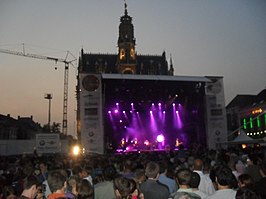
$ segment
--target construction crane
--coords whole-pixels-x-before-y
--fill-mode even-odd
[[[28,53],[25,52],[24,43],[23,45],[23,52],[14,51],[6,49],[0,49],[0,52],[3,53],[21,56],[33,58],[38,59],[40,59],[54,61],[56,62],[54,63],[61,62],[65,64],[64,77],[64,84],[63,103],[63,114],[62,129],[62,133],[65,135],[67,135],[67,118],[68,100],[68,84],[69,68],[69,64],[73,65],[72,63],[76,61],[76,58],[71,60],[67,60],[69,54],[73,57],[75,56],[68,51],[65,59],[61,58],[50,57],[46,56]]]

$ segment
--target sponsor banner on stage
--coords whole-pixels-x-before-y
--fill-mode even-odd
[[[91,74],[80,74],[79,79],[81,87],[80,96],[80,121],[81,139],[81,143],[84,148],[86,152],[99,153],[104,153],[104,135],[103,131],[102,100],[102,86],[101,75]]]
[[[226,117],[225,100],[224,96],[223,79],[222,77],[206,77],[208,78],[213,82],[207,82],[206,85],[206,89],[205,91],[206,95],[207,127],[207,140],[208,148],[211,149],[216,149],[221,148],[221,147],[220,143],[228,141],[227,140],[227,128],[226,123],[227,125]]]
[[[49,133],[45,134],[36,134],[36,149],[37,153],[57,153],[61,151],[61,145],[60,141],[59,134],[52,134]]]

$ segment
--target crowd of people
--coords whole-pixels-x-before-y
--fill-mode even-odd
[[[40,199],[44,198],[51,199],[61,199],[65,198],[74,199],[190,199],[225,199],[243,198],[260,199],[266,198],[266,149],[263,147],[251,147],[244,150],[235,148],[224,150],[190,150],[181,149],[177,151],[168,150],[159,152],[152,151],[102,155],[96,154],[88,154],[75,157],[68,155],[57,154],[51,155],[39,155],[23,156],[1,157],[0,162],[0,199],[13,199],[17,198]]]

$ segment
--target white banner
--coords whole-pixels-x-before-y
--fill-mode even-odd
[[[219,143],[228,141],[227,140],[227,123],[226,118],[225,101],[224,97],[223,78],[221,77],[206,77],[208,78],[213,82],[209,83],[206,83],[206,99],[207,121],[207,127],[206,125],[207,133],[207,144],[209,149],[217,149],[222,147]]]
[[[81,139],[81,143],[84,148],[86,152],[90,152],[104,154],[104,134],[103,130],[102,97],[102,86],[101,75],[91,74],[79,74],[79,80],[81,89],[80,94],[80,117]]]
[[[59,134],[52,134],[49,133],[45,134],[36,134],[36,147],[37,153],[57,153],[61,151],[61,145],[60,141]]]

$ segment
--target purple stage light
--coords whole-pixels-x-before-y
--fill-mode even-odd
[[[167,112],[163,111],[163,115],[164,114]]]
[[[161,106],[161,103],[158,103],[158,106]]]
[[[173,103],[172,106],[175,106],[175,103]]]
[[[150,144],[151,143],[147,140],[145,140],[144,143],[144,145],[149,146]]]
[[[122,120],[121,120],[118,122],[122,123]]]
[[[157,136],[157,141],[160,143],[164,141],[164,136],[161,134]]]
[[[111,114],[111,111],[108,111],[109,114]]]
[[[118,113],[118,111],[119,110],[115,109],[115,113]]]
[[[152,111],[150,111],[150,114],[152,114]]]
[[[152,106],[154,106],[154,103],[152,103]]]
[[[123,111],[123,115],[124,114],[127,112]]]
[[[116,103],[116,106],[119,106],[119,103]]]
[[[131,103],[131,107],[132,106],[135,104]]]
[[[178,111],[176,111],[176,114],[178,114]]]

